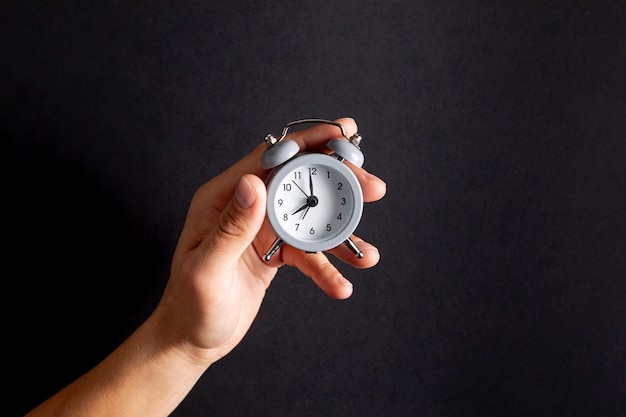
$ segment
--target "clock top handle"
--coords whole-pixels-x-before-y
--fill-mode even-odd
[[[290,122],[284,126],[281,136],[277,138],[270,133],[265,136],[265,140],[267,147],[266,151],[262,155],[262,165],[264,169],[271,169],[285,162],[293,157],[300,151],[300,147],[296,142],[289,140],[284,140],[290,127],[297,125],[311,123],[323,123],[332,125],[339,128],[344,139],[352,145],[350,145],[339,139],[333,139],[327,144],[341,160],[345,159],[357,166],[361,167],[365,158],[360,150],[361,135],[357,133],[348,138],[343,127],[340,123],[331,120],[318,118],[308,118]]]

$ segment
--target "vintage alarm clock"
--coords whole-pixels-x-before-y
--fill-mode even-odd
[[[263,167],[271,171],[266,181],[267,191],[267,207],[266,216],[277,237],[264,256],[264,261],[269,261],[284,243],[306,252],[317,252],[332,249],[344,242],[358,258],[363,256],[350,237],[360,221],[363,209],[363,196],[361,187],[355,175],[343,161],[346,160],[360,168],[365,160],[359,146],[362,137],[357,133],[348,139],[342,125],[334,121],[323,119],[303,119],[289,123],[284,127],[281,137],[277,138],[270,134],[265,137],[267,148],[260,157]],[[305,123],[325,123],[339,127],[343,137],[331,139],[326,145],[333,153],[321,153],[303,152],[295,141],[285,138],[289,127]]]

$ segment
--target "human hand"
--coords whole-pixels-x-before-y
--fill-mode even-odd
[[[341,299],[351,296],[352,286],[330,262],[324,253],[307,254],[284,244],[268,263],[263,260],[265,250],[276,237],[265,219],[266,195],[264,180],[268,174],[261,166],[261,156],[266,144],[262,144],[221,174],[200,187],[194,195],[173,257],[170,276],[162,298],[151,316],[116,349],[95,367],[31,411],[27,416],[72,415],[90,416],[103,415],[130,416],[143,415],[166,416],[179,404],[210,365],[231,351],[241,340],[254,320],[267,289],[280,266],[289,265],[298,268],[331,297]],[[343,244],[327,252],[356,268],[368,268],[378,263],[379,255],[377,248],[352,235],[351,237],[364,256],[359,258]],[[337,135],[338,126],[320,124],[289,136],[304,150],[325,150],[324,144]],[[361,185],[365,203],[383,198],[386,190],[384,183],[364,170],[348,164],[355,173]],[[351,137],[357,130],[354,120],[348,118],[336,120]]]
[[[155,320],[161,320],[175,343],[184,343],[200,350],[211,362],[225,355],[239,343],[251,325],[258,311],[266,291],[279,267],[287,265],[297,268],[316,283],[328,296],[338,299],[348,298],[352,293],[352,285],[329,260],[325,253],[305,253],[284,244],[268,263],[263,260],[264,253],[276,236],[265,218],[266,196],[264,181],[270,171],[263,170],[260,160],[265,147],[263,143],[225,171],[200,187],[193,197],[181,235],[173,257],[171,274],[163,296],[153,315]],[[287,136],[297,142],[302,150],[328,151],[325,147],[326,142],[340,133],[339,127],[326,124],[319,124]],[[377,248],[355,236],[351,237],[364,256],[359,259],[343,244],[327,252],[356,268],[370,268],[380,260]],[[361,184],[365,203],[375,201],[385,196],[386,186],[381,180],[362,169],[349,164]],[[357,126],[352,118],[335,120],[342,125],[347,137],[357,132]]]

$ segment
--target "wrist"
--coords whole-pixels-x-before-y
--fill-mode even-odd
[[[146,343],[150,345],[150,349],[156,357],[162,357],[166,366],[170,363],[177,369],[187,369],[191,373],[196,372],[203,373],[208,367],[221,358],[221,355],[213,349],[201,347],[194,343],[185,334],[175,322],[172,322],[172,315],[168,313],[161,313],[158,307],[146,321],[145,321],[137,331],[139,333],[144,333]]]

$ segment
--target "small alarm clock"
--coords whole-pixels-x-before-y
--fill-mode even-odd
[[[266,135],[265,140],[267,147],[261,157],[262,166],[271,171],[266,181],[267,193],[267,207],[266,216],[277,237],[263,257],[268,262],[284,243],[302,251],[311,253],[329,250],[343,243],[359,258],[363,255],[350,238],[360,221],[363,210],[363,196],[361,187],[354,173],[343,161],[347,161],[360,168],[365,158],[359,147],[361,136],[357,133],[347,139],[343,126],[336,122],[324,119],[302,119],[285,124],[281,137],[277,138],[270,134]],[[301,152],[299,145],[294,141],[285,137],[290,127],[305,123],[325,123],[339,127],[343,137],[332,139],[326,143],[332,153]]]

